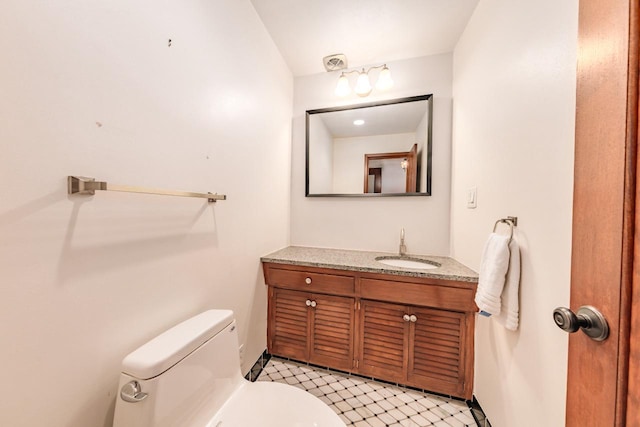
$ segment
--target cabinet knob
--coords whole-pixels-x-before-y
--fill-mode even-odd
[[[403,320],[407,322],[410,321],[410,316],[408,314],[404,314],[403,316]]]
[[[312,305],[312,301],[310,300],[306,300],[306,306],[310,306]]]
[[[417,317],[415,315],[411,315],[410,317],[410,321],[414,323],[417,322]]]
[[[305,282],[308,286],[309,285],[312,283],[312,279],[310,277],[306,277],[308,278],[305,278]]]
[[[311,304],[310,304],[312,308],[315,308],[317,305],[316,301],[311,301]]]

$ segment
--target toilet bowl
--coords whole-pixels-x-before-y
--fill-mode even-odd
[[[346,427],[331,409],[315,396],[289,385],[269,382],[250,382],[243,378],[240,371],[237,332],[232,310],[209,310],[179,324],[153,339],[130,354],[123,360],[113,426],[122,427]]]

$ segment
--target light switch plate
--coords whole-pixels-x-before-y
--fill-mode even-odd
[[[473,187],[467,190],[467,208],[472,209],[476,208],[477,206],[477,187]]]

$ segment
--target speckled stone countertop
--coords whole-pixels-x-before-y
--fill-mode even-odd
[[[397,253],[374,252],[336,249],[290,246],[260,258],[262,262],[276,263],[364,272],[389,274],[405,276],[433,278],[439,279],[472,282],[477,283],[479,274],[451,258],[445,257],[407,254],[405,257],[425,260],[441,265],[437,268],[425,270],[391,266],[383,264],[375,260],[376,257],[387,256],[397,256]]]

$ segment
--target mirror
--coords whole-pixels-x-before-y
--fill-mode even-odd
[[[312,110],[306,111],[306,197],[349,196],[427,196],[431,194],[432,130],[432,95],[423,95],[393,100],[349,106]]]

